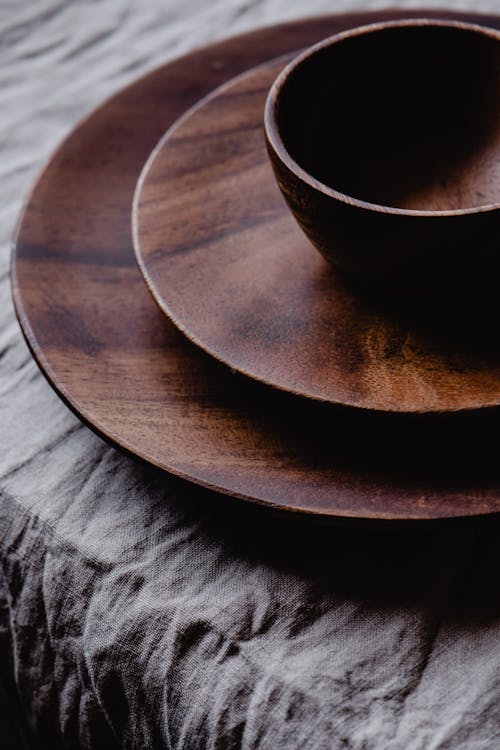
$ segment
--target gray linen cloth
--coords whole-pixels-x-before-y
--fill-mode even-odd
[[[451,524],[413,532],[293,521],[258,509],[238,506],[124,457],[85,428],[54,395],[30,357],[15,320],[9,289],[9,240],[22,199],[36,171],[60,139],[93,105],[141,72],[202,43],[251,27],[309,13],[386,5],[380,3],[273,0],[135,0],[23,0],[2,0],[0,7],[1,246],[0,261],[0,665],[0,745],[6,748],[247,748],[458,750],[500,747],[500,689],[498,647],[500,627],[498,522],[490,519]],[[498,2],[442,2],[427,5],[500,12]],[[426,4],[406,2],[405,9]]]

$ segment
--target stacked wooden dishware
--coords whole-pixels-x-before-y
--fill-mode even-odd
[[[112,98],[77,127],[50,160],[29,197],[18,226],[12,268],[14,300],[25,338],[49,382],[80,418],[111,443],[164,470],[237,498],[317,515],[410,520],[482,515],[500,511],[500,476],[495,445],[500,393],[500,356],[497,342],[500,200],[500,17],[390,12],[307,19],[254,32],[209,46],[159,68]]]

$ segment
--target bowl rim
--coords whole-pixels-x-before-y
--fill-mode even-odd
[[[281,92],[291,74],[301,65],[322,50],[345,40],[394,28],[438,27],[453,28],[478,34],[500,41],[500,31],[487,26],[452,20],[425,18],[411,18],[393,21],[384,21],[363,25],[328,37],[300,52],[286,65],[273,82],[266,99],[264,111],[264,127],[267,142],[281,162],[300,180],[324,195],[350,206],[379,213],[423,217],[437,217],[462,216],[490,212],[500,209],[500,201],[466,208],[437,210],[425,209],[409,209],[366,201],[344,193],[327,185],[305,170],[290,154],[282,139],[277,120],[277,106]]]

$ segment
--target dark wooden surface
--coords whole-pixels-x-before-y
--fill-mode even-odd
[[[130,210],[136,179],[148,155],[168,125],[210,89],[251,66],[313,42],[340,29],[381,18],[378,13],[308,20],[260,31],[200,50],[153,72],[107,102],[75,130],[56,153],[34,187],[19,225],[12,269],[14,299],[21,326],[34,355],[50,383],[73,410],[97,432],[117,446],[171,472],[239,498],[317,514],[372,518],[436,518],[490,513],[500,510],[500,479],[495,446],[483,420],[464,419],[450,428],[446,422],[363,419],[300,401],[239,378],[189,343],[166,319],[151,299],[135,264],[130,231]],[[500,20],[489,18],[484,22],[499,25]]]
[[[305,233],[328,261],[380,295],[415,302],[425,305],[448,306],[461,296],[495,295],[500,279],[498,240],[500,228],[500,35],[495,30],[464,24],[416,20],[384,24],[345,33],[304,53],[285,69],[273,86],[266,107],[265,119],[269,150],[280,188]]]
[[[136,252],[147,283],[160,307],[191,340],[235,370],[277,388],[314,399],[371,410],[424,413],[496,407],[500,401],[500,355],[495,332],[499,320],[489,308],[484,320],[478,320],[476,303],[472,311],[460,299],[461,313],[444,317],[437,308],[423,318],[369,298],[343,279],[313,248],[292,217],[276,185],[266,151],[262,126],[262,115],[267,92],[285,62],[281,59],[255,69],[221,88],[172,128],[157,148],[143,171],[135,202],[134,220]]]

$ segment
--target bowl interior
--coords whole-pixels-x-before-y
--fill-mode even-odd
[[[347,37],[318,50],[290,71],[278,95],[276,106],[277,127],[285,148],[296,163],[322,183],[344,194],[372,203],[406,209],[450,211],[500,203],[500,40],[478,30],[447,26],[417,25],[388,27]]]

